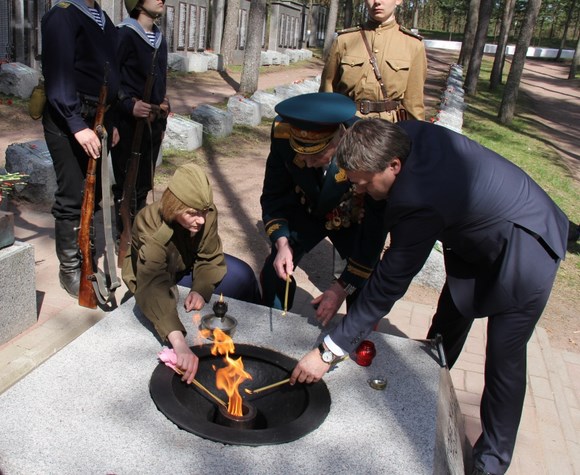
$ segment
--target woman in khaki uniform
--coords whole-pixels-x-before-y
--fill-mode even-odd
[[[176,284],[190,283],[191,289],[184,302],[185,311],[200,310],[214,293],[258,304],[261,298],[256,278],[252,270],[245,262],[223,253],[221,240],[218,234],[218,213],[213,201],[213,193],[207,177],[201,168],[193,164],[187,164],[177,169],[161,199],[140,211],[134,221],[131,247],[124,261],[122,271],[123,279],[144,315],[153,323],[157,332],[162,339],[170,342],[177,355],[177,366],[184,372],[183,380],[191,383],[197,370],[198,359],[185,341],[185,329],[179,318],[177,310],[178,295],[176,289]]]
[[[423,91],[427,73],[427,62],[425,49],[420,37],[397,24],[394,11],[403,0],[365,0],[370,18],[364,25],[339,32],[333,44],[322,74],[320,92],[336,92],[350,97],[357,105],[357,115],[363,118],[379,117],[394,123],[405,118],[425,120]],[[362,36],[366,37],[371,52],[375,59],[380,78],[376,75],[370,60],[370,55]],[[381,81],[387,94],[385,98],[381,85]]]

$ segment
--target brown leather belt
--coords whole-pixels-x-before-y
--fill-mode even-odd
[[[396,110],[400,105],[400,101],[392,100],[382,101],[378,101],[362,100],[360,101],[356,101],[357,108],[361,114],[368,114],[374,112],[387,112]]]

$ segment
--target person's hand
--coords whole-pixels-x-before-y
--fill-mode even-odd
[[[148,118],[152,110],[151,104],[142,101],[142,100],[138,100],[134,102],[133,113],[133,117],[140,119]]]
[[[93,130],[89,128],[85,128],[75,133],[74,136],[77,141],[81,146],[87,155],[92,158],[96,159],[100,156],[101,150],[101,139],[97,136]]]
[[[199,310],[205,305],[205,301],[203,297],[197,292],[192,290],[186,297],[184,303],[184,307],[187,312],[194,310]]]
[[[290,378],[290,385],[294,385],[296,382],[303,383],[314,383],[319,381],[330,368],[330,364],[326,363],[321,359],[320,352],[317,348],[315,348],[304,356],[298,363],[294,369]]]
[[[311,303],[316,309],[316,318],[324,327],[328,324],[336,314],[346,297],[346,293],[339,283],[334,282],[332,286],[323,293],[311,301]]]
[[[279,238],[276,242],[277,253],[273,263],[273,266],[277,274],[282,280],[286,280],[288,276],[292,275],[293,269],[294,268],[293,261],[293,252],[287,238],[283,237],[284,238]]]
[[[120,135],[118,130],[117,127],[113,127],[112,140],[112,144],[111,142],[112,147],[114,147],[119,143],[120,139]]]
[[[187,344],[184,336],[182,332],[177,330],[169,333],[168,338],[177,356],[176,366],[182,373],[182,381],[186,382],[190,385],[195,377],[198,368],[199,358],[195,355]]]

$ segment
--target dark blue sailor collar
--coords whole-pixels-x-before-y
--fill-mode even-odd
[[[56,3],[54,7],[59,7],[60,4],[70,4],[74,6],[80,10],[86,15],[93,21],[98,24],[89,9],[84,0],[67,0],[61,1]],[[102,29],[105,29],[106,22],[106,18],[103,11],[97,1],[94,4],[94,8],[98,11],[101,18],[102,25]]]
[[[116,28],[127,27],[132,29],[150,46],[152,46],[149,38],[146,32],[140,23],[136,19],[132,18],[127,18],[119,24]],[[155,23],[153,26],[153,31],[155,34],[155,43],[154,48],[158,49],[161,44],[162,40],[162,34],[160,30]]]

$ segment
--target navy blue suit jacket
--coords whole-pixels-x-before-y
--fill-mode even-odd
[[[388,313],[396,301],[403,296],[413,278],[422,268],[436,240],[443,243],[448,286],[455,304],[465,317],[480,317],[519,307],[517,302],[530,291],[530,285],[541,285],[542,269],[538,265],[537,276],[522,275],[522,261],[535,259],[533,255],[526,255],[527,250],[516,247],[520,241],[514,233],[525,232],[537,238],[535,246],[530,252],[547,252],[555,261],[565,257],[568,224],[567,217],[538,185],[522,170],[496,153],[453,131],[427,122],[409,121],[398,123],[412,139],[411,152],[389,192],[385,217],[386,227],[391,237],[391,244],[358,298],[342,321],[329,335],[344,350],[350,352],[368,335],[378,320]]]

